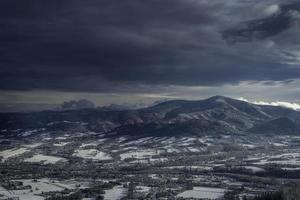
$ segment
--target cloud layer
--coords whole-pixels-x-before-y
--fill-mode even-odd
[[[49,1],[37,0],[29,0],[25,2],[20,0],[0,1],[0,90],[49,90],[103,92],[130,92],[159,90],[162,86],[174,85],[179,86],[218,86],[226,84],[236,84],[242,81],[276,81],[287,81],[300,78],[300,63],[299,18],[300,4],[292,1],[283,1],[274,0],[256,1],[230,0],[226,1],[204,0],[152,0],[142,1],[138,0],[124,1],[111,0],[107,1],[101,0],[96,1],[88,0],[53,0]]]
[[[289,108],[295,110],[300,111],[300,104],[295,103],[285,102],[280,101],[274,102],[257,101],[255,101],[251,102],[251,103],[259,105],[264,105],[277,106]],[[246,102],[250,102],[250,101],[244,98],[239,98],[239,100],[246,101]]]

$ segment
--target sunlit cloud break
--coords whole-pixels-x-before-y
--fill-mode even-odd
[[[274,102],[258,101],[250,101],[242,97],[238,99],[240,100],[251,103],[259,105],[263,105],[278,106],[284,107],[299,111],[300,109],[300,104],[287,102],[279,101]]]

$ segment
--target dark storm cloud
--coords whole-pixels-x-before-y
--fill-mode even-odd
[[[231,42],[244,41],[250,41],[254,39],[264,39],[278,34],[296,25],[296,24],[300,24],[300,2],[296,2],[278,7],[278,11],[274,11],[276,12],[270,16],[265,17],[261,19],[257,19],[244,22],[240,25],[242,27],[237,27],[227,30],[223,32],[223,37],[227,40]]]
[[[101,0],[96,1],[88,0],[53,0],[49,1],[39,0],[6,0],[0,2],[0,90],[19,90],[40,89],[86,91],[107,91],[116,90],[129,91],[133,89],[144,89],[146,85],[220,85],[226,83],[236,83],[240,81],[252,80],[256,81],[263,80],[288,80],[300,77],[300,70],[294,66],[297,59],[297,54],[295,46],[287,45],[290,41],[280,36],[271,41],[257,42],[246,44],[229,45],[222,39],[222,30],[232,26],[251,17],[256,10],[249,9],[249,2],[235,0],[223,2],[219,1],[193,0],[152,0],[142,1],[138,0],[124,1],[111,0],[107,1]],[[278,18],[271,18],[281,31],[270,30],[266,27],[268,35],[279,35],[287,28],[285,22]],[[295,35],[297,31],[290,34]]]

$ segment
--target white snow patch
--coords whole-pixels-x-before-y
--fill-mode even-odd
[[[128,190],[122,186],[115,186],[114,188],[107,190],[105,190],[104,199],[105,200],[119,200],[125,196],[127,195]]]
[[[193,152],[200,152],[201,150],[194,147],[187,147],[188,151]]]
[[[150,158],[149,161],[152,162],[165,162],[169,160],[168,158]]]
[[[244,168],[250,170],[254,173],[258,172],[262,172],[266,171],[262,168],[254,166],[244,166]]]
[[[37,143],[33,144],[29,144],[23,145],[25,147],[31,148],[35,148],[42,145],[44,143]]]
[[[177,197],[189,198],[202,199],[218,199],[223,197],[226,190],[221,188],[202,187],[201,187],[194,187],[193,190],[188,190],[184,192],[177,195]]]
[[[98,139],[98,142],[102,143],[106,141],[107,140],[109,139],[107,138],[100,138],[102,139]]]
[[[67,138],[68,137],[64,137],[61,136],[59,137],[54,138],[57,140],[66,140]]]
[[[126,138],[124,137],[120,137],[119,139],[118,137],[118,142],[120,142],[120,143],[126,140]]]
[[[64,158],[59,157],[44,155],[41,154],[37,154],[33,156],[33,157],[25,159],[24,161],[26,162],[30,162],[37,163],[42,162],[44,164],[54,164],[60,161],[61,162],[63,162],[68,161]]]
[[[241,144],[241,146],[251,149],[253,149],[257,147],[256,145],[250,144]]]
[[[4,160],[14,157],[21,156],[19,155],[25,154],[23,153],[30,151],[26,148],[13,148],[15,149],[11,149],[5,150],[0,152],[0,157],[3,157]]]
[[[56,143],[52,145],[54,146],[61,147],[66,145],[70,143],[68,142],[59,142],[61,143]]]
[[[300,170],[300,167],[291,168],[287,167],[285,168],[280,168],[283,170],[291,171]]]
[[[45,198],[39,195],[43,193],[44,192],[48,192],[61,191],[65,189],[66,188],[70,189],[74,189],[76,185],[67,185],[63,183],[49,179],[39,179],[35,181],[34,181],[30,179],[23,179],[19,180],[15,180],[18,181],[22,181],[24,186],[29,185],[31,186],[32,190],[31,192],[30,189],[24,190],[7,190],[4,188],[0,186],[0,196],[3,195],[6,197],[12,198],[14,197],[19,199],[20,200],[44,200]]]
[[[36,129],[25,131],[19,134],[19,136],[26,137],[31,135],[40,131],[44,131],[46,129],[42,128],[40,129]]]
[[[167,148],[167,153],[179,153],[182,152],[178,149],[171,146],[167,146],[164,148]]]
[[[79,148],[84,148],[90,146],[92,147],[93,145],[94,147],[98,145],[95,143],[84,143],[80,145]]]
[[[183,169],[192,170],[190,169],[196,170],[194,169],[198,170],[211,171],[213,170],[213,167],[207,166],[172,166],[168,167],[164,167],[164,168],[173,169]]]
[[[272,143],[272,145],[280,147],[281,146],[289,146],[287,144],[277,143]]]
[[[139,192],[148,193],[150,191],[151,187],[143,186],[136,186],[136,190]]]
[[[126,143],[126,145],[136,145],[144,143],[148,140],[152,139],[154,137],[146,137],[144,138],[139,138],[141,139],[131,141]]]
[[[154,150],[150,149],[146,149],[144,150],[140,150],[127,152],[122,154],[120,154],[121,160],[123,160],[127,158],[133,158],[138,159],[151,158],[153,156],[159,154]]]
[[[157,179],[155,180],[159,179],[159,176],[156,174],[149,174],[148,177],[153,179]]]
[[[110,160],[113,158],[110,155],[104,152],[100,151],[96,149],[78,149],[80,150],[75,150],[73,154],[73,156],[79,157],[87,159],[98,160]]]

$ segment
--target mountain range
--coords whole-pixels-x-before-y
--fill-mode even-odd
[[[89,131],[98,132],[102,132],[112,136],[119,135],[128,135],[143,136],[150,135],[159,136],[182,135],[232,134],[297,134],[300,130],[300,112],[287,108],[277,106],[259,105],[222,96],[214,96],[207,99],[194,101],[184,100],[177,100],[167,101],[150,107],[133,110],[125,110],[105,111],[96,108],[64,111],[47,111],[28,113],[0,113],[0,126],[1,134],[14,137],[21,131],[29,131],[38,132],[38,130],[49,131],[71,131],[84,132]]]

